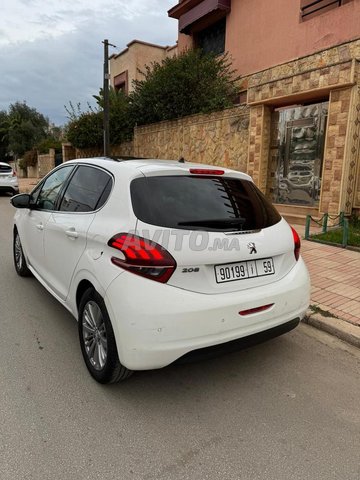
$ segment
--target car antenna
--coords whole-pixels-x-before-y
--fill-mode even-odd
[[[181,158],[177,161],[180,163],[185,163],[185,158],[183,157],[179,157]]]

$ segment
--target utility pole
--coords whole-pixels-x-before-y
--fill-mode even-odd
[[[104,133],[104,156],[110,156],[110,145],[109,122],[109,77],[110,79],[109,70],[109,46],[116,48],[116,46],[109,43],[108,39],[106,39],[102,42],[104,45],[104,72],[103,85],[104,107],[103,129]]]

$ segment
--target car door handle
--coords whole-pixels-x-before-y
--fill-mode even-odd
[[[78,238],[78,234],[75,229],[76,228],[70,228],[70,229],[65,231],[66,235],[71,238]]]
[[[42,223],[38,224],[36,226],[37,229],[42,231],[43,229],[44,231],[44,227]]]

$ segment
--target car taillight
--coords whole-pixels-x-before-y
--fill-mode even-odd
[[[16,173],[13,169],[12,171],[12,176],[15,177],[16,177]]]
[[[224,170],[214,169],[213,169],[194,168],[193,168],[189,170],[191,174],[202,175],[224,175]]]
[[[301,241],[299,236],[295,229],[292,226],[291,228],[293,236],[294,244],[294,254],[296,261],[298,261],[300,254]]]
[[[118,233],[109,240],[108,245],[113,248],[122,252],[125,258],[123,259],[113,256],[111,258],[112,263],[133,273],[162,283],[166,283],[174,272],[176,267],[176,262],[169,252],[159,244],[136,235],[127,233]]]

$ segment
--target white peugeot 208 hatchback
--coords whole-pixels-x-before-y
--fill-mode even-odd
[[[135,370],[161,368],[173,362],[224,350],[231,350],[256,343],[291,330],[303,317],[309,304],[310,284],[307,269],[300,255],[300,238],[266,199],[247,174],[212,166],[161,160],[94,158],[67,162],[49,173],[29,195],[19,195],[12,198],[12,204],[17,208],[14,224],[14,260],[17,273],[22,276],[32,275],[78,319],[80,345],[87,368],[98,382],[107,383],[125,379]]]

